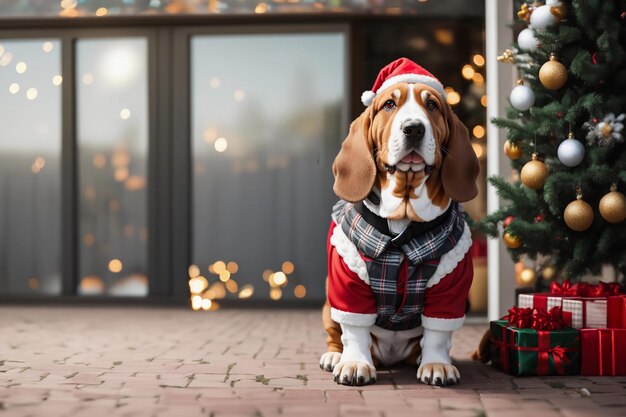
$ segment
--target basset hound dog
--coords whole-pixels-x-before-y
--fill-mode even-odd
[[[402,57],[382,69],[372,90],[363,94],[362,99],[367,108],[352,124],[333,165],[334,191],[340,199],[333,209],[327,244],[328,260],[327,301],[323,309],[323,323],[327,334],[327,352],[320,358],[320,368],[332,372],[336,383],[348,385],[366,385],[376,381],[376,367],[405,361],[419,365],[416,379],[425,384],[448,385],[460,382],[460,374],[450,360],[451,336],[464,322],[467,298],[473,275],[472,259],[468,251],[471,244],[471,235],[460,203],[474,198],[477,194],[476,179],[480,168],[466,128],[452,111],[446,100],[444,88],[434,76],[412,61]]]

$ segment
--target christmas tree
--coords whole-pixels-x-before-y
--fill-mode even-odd
[[[492,120],[497,126],[506,130],[508,139],[504,145],[505,154],[510,158],[514,172],[519,172],[519,180],[509,181],[500,177],[490,177],[489,181],[504,201],[503,207],[482,220],[479,227],[494,238],[501,235],[513,258],[518,261],[524,255],[531,259],[539,259],[557,270],[560,278],[579,279],[586,274],[599,275],[604,264],[611,264],[622,278],[626,272],[626,201],[623,193],[626,189],[626,150],[623,127],[626,109],[626,2],[621,0],[548,0],[545,5],[534,2],[523,2],[518,13],[520,33],[515,44],[497,60],[513,63],[518,71],[520,80],[509,96],[511,104],[506,117]]]

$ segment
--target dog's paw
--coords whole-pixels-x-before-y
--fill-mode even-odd
[[[460,381],[460,374],[456,367],[450,364],[440,363],[428,363],[420,366],[417,372],[417,378],[419,382],[426,384],[440,386],[445,386],[458,384]]]
[[[348,385],[358,385],[358,386],[371,384],[376,382],[376,368],[366,362],[358,362],[350,361],[348,362],[339,362],[334,366],[333,373],[333,380],[339,384]]]
[[[319,365],[320,363],[320,368],[326,371],[331,372],[335,366],[341,358],[341,352],[327,352],[321,355]]]

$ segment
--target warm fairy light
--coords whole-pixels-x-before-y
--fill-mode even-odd
[[[34,165],[41,169],[44,167],[45,167],[46,162],[44,157],[40,156],[39,156],[35,159],[34,164]]]
[[[236,262],[232,261],[231,261],[227,263],[226,269],[232,274],[236,274],[238,271],[239,266],[238,265]]]
[[[124,120],[126,120],[130,118],[131,114],[130,110],[127,108],[125,108],[120,111],[120,118]]]
[[[213,88],[219,88],[221,84],[221,82],[220,78],[216,77],[212,77],[209,81],[209,85]]]
[[[210,291],[214,294],[214,298],[219,299],[226,297],[226,289],[225,285],[221,282],[217,282],[210,286]]]
[[[213,265],[213,270],[215,274],[219,274],[226,269],[226,265],[223,261],[219,260],[220,261],[216,261]]]
[[[109,262],[108,267],[109,271],[113,272],[114,273],[118,273],[122,271],[123,267],[123,266],[122,262],[118,259],[113,259]]]
[[[114,198],[109,201],[109,207],[110,211],[114,213],[119,211],[120,207],[120,202],[118,199]]]
[[[229,279],[225,284],[227,290],[231,293],[237,293],[238,291],[238,286],[237,282],[233,279]]]
[[[96,153],[93,158],[93,165],[98,169],[103,169],[106,165],[107,159],[106,161],[106,156],[102,153]]]
[[[194,278],[199,276],[200,274],[200,270],[198,266],[194,264],[193,264],[188,267],[188,273],[189,277]]]
[[[435,38],[440,44],[447,45],[452,45],[454,42],[454,33],[452,30],[444,29],[437,29],[434,33]]]
[[[254,292],[254,289],[252,285],[248,284],[241,288],[239,292],[238,297],[241,299],[246,299],[252,296]]]
[[[51,52],[53,50],[54,46],[55,45],[51,42],[47,41],[42,44],[42,50],[47,53]]]
[[[475,54],[472,59],[474,64],[479,67],[483,67],[485,64],[485,58],[480,54]]]
[[[453,91],[447,95],[446,101],[451,105],[455,105],[459,103],[461,99],[461,97],[459,93],[455,91]]]
[[[32,164],[31,165],[31,171],[36,174],[38,174],[41,170],[41,168],[37,167],[34,163]]]
[[[305,286],[301,284],[298,284],[294,289],[294,294],[296,298],[304,298],[306,295],[306,291],[307,293]]]
[[[279,288],[272,288],[270,291],[270,298],[273,300],[279,300],[282,296],[282,290]]]
[[[62,84],[62,81],[63,79],[61,75],[55,75],[52,79],[52,81],[53,85],[58,86]]]
[[[231,275],[231,274],[228,270],[224,270],[219,273],[219,277],[220,281],[225,282],[226,282],[230,279]]]
[[[471,65],[467,64],[462,67],[462,71],[461,72],[464,79],[470,80],[474,76],[475,72],[474,68]]]
[[[11,52],[5,52],[0,58],[0,66],[5,66],[9,65],[12,60],[13,57]]]
[[[485,128],[481,125],[477,125],[473,128],[472,132],[475,137],[479,139],[482,139],[485,135]]]
[[[124,167],[128,166],[130,161],[130,157],[127,151],[123,149],[115,151],[112,157],[111,164],[115,167]]]
[[[129,238],[133,236],[135,232],[134,226],[131,224],[126,224],[123,229],[123,233],[125,237]]]
[[[445,93],[448,94],[454,91],[455,91],[453,87],[447,86],[444,89]]]
[[[191,300],[192,304],[192,308],[193,310],[197,310],[201,309],[203,300],[201,296],[195,295],[197,296],[193,296]]]
[[[487,95],[483,95],[480,100],[480,102],[483,107],[487,107]]]
[[[5,50],[4,46],[1,43],[0,46],[0,56],[2,56],[4,54]]]
[[[245,98],[245,93],[243,90],[239,89],[234,91],[234,99],[237,101],[243,101]]]
[[[19,84],[15,83],[12,83],[9,87],[9,92],[12,94],[16,94],[19,92],[20,88]]]
[[[225,151],[227,148],[228,144],[226,139],[222,137],[218,138],[217,138],[214,144],[215,150],[220,153]]]
[[[145,188],[146,184],[146,181],[144,177],[136,175],[133,175],[128,178],[125,182],[125,188],[130,191],[137,191]]]
[[[192,278],[189,280],[189,284],[190,292],[196,294],[200,293],[205,290],[208,286],[208,281],[205,277],[201,276],[197,276],[197,277]]]
[[[38,90],[35,88],[29,88],[26,93],[26,96],[28,100],[33,100],[37,98],[38,94]]]
[[[146,241],[148,236],[148,232],[146,228],[142,228],[139,232],[139,234],[140,240],[145,241]]]
[[[114,179],[118,182],[123,182],[128,178],[129,174],[128,168],[122,167],[120,168],[115,169],[114,174]]]
[[[477,158],[480,159],[484,154],[484,146],[481,144],[473,142],[471,145],[475,153]]]
[[[62,8],[67,9],[75,8],[77,4],[77,0],[62,0],[60,4]]]
[[[286,274],[290,274],[293,273],[295,268],[293,263],[289,261],[284,261],[281,267],[282,271]]]
[[[108,13],[108,9],[105,7],[101,7],[97,9],[95,14],[99,17],[106,16]]]
[[[105,286],[101,278],[97,276],[86,276],[81,279],[79,287],[79,293],[85,295],[90,295],[103,294]]]
[[[95,241],[95,236],[91,233],[86,233],[83,237],[83,242],[86,247],[92,247]]]
[[[212,143],[217,139],[218,135],[218,131],[214,128],[206,128],[203,132],[203,140],[207,143]]]
[[[83,75],[82,80],[83,84],[86,85],[90,85],[93,83],[94,79],[93,75],[91,73],[87,73]]]
[[[201,300],[201,308],[206,311],[210,309],[212,304],[212,302],[210,299],[206,298]]]
[[[263,271],[262,276],[263,280],[267,282],[268,282],[273,273],[274,272],[270,269],[267,269]]]
[[[268,8],[268,7],[267,3],[262,2],[258,4],[257,5],[255,8],[255,13],[259,14],[263,14],[267,12]]]
[[[17,63],[15,68],[17,73],[19,74],[23,74],[27,69],[27,65],[25,62],[21,61]]]
[[[104,79],[109,85],[119,87],[124,85],[135,77],[136,77],[141,67],[141,58],[131,46],[119,44],[113,45],[103,53],[99,62],[99,68]]]
[[[39,286],[39,280],[35,277],[30,277],[28,280],[28,287],[33,290],[38,288]]]
[[[282,286],[286,284],[287,282],[287,278],[284,272],[280,271],[273,274],[272,281],[278,286]]]
[[[473,76],[472,79],[474,83],[478,86],[482,86],[484,83],[484,78],[481,73],[476,72]]]
[[[89,201],[92,200],[94,200],[96,196],[96,191],[95,187],[91,186],[86,186],[84,190],[84,198]]]

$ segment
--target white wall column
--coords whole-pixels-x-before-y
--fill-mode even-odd
[[[507,97],[515,84],[515,65],[497,62],[497,56],[510,46],[513,41],[513,33],[509,26],[514,16],[513,1],[485,0],[486,12],[486,46],[487,110],[487,119],[505,116],[508,103]],[[490,320],[498,319],[515,303],[514,294],[515,289],[514,270],[514,265],[501,239],[489,239],[488,244],[488,316]],[[507,133],[487,122],[487,176],[498,175],[508,177],[511,173],[509,159],[505,156],[502,149]],[[488,185],[487,198],[487,206],[488,214],[500,208],[500,200],[494,187]]]

